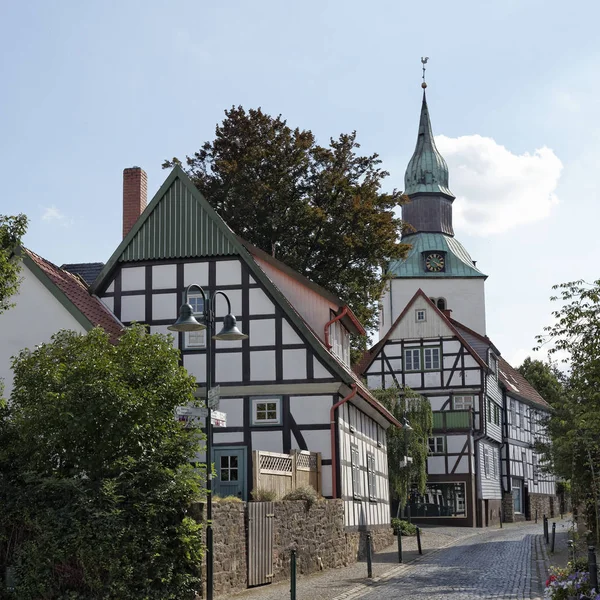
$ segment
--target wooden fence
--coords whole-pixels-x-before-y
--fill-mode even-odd
[[[321,454],[305,451],[294,451],[290,454],[285,454],[262,451],[253,451],[253,489],[274,491],[279,499],[289,492],[301,486],[310,485],[320,494],[322,493],[321,470]]]

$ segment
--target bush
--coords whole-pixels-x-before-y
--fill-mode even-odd
[[[282,498],[283,501],[294,501],[301,500],[306,502],[306,506],[307,510],[315,503],[318,501],[319,497],[315,489],[309,485],[305,485],[297,488],[291,491]]]
[[[392,518],[391,523],[393,529],[395,534],[400,527],[403,536],[412,536],[416,535],[417,527],[413,524],[407,521],[396,518]]]
[[[213,497],[213,502],[227,502],[242,503],[242,501],[238,496],[230,495],[229,495],[224,497],[216,496]]]
[[[259,488],[252,491],[251,496],[252,494],[252,500],[256,502],[267,501],[275,501],[277,498],[277,494],[275,491],[263,488]]]

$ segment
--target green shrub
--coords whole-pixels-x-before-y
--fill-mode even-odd
[[[399,527],[403,536],[412,536],[416,535],[417,527],[413,524],[407,521],[396,518],[392,518],[391,525],[395,533]]]
[[[297,488],[291,491],[282,498],[282,500],[287,501],[294,501],[301,500],[306,502],[306,506],[307,510],[315,503],[318,501],[319,497],[315,489],[309,485],[305,485]]]
[[[213,498],[213,502],[233,502],[242,503],[242,500],[237,496],[231,495],[229,495],[224,497],[214,496]]]
[[[275,501],[277,498],[277,494],[275,491],[262,488],[257,489],[252,491],[251,496],[252,494],[252,500],[256,502],[267,501]]]

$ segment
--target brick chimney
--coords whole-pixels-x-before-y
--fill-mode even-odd
[[[442,311],[447,318],[451,318],[452,309],[445,309]]]
[[[145,171],[139,167],[135,166],[133,167],[124,169],[123,174],[123,239],[128,234],[147,205],[147,175]]]

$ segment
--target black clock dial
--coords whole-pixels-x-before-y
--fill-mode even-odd
[[[438,253],[431,253],[426,256],[425,264],[426,270],[432,272],[440,272],[444,270],[445,266],[445,259],[443,255]]]

